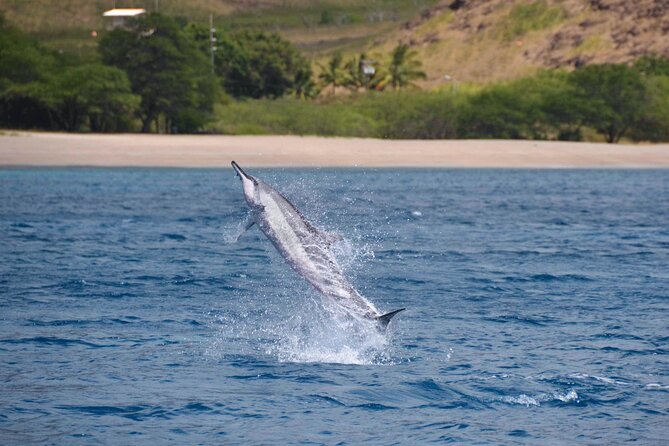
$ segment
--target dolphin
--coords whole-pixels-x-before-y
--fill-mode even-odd
[[[366,299],[349,283],[330,248],[332,244],[342,239],[338,234],[323,231],[309,222],[299,210],[274,188],[247,173],[233,160],[231,165],[241,180],[245,199],[250,209],[249,215],[241,235],[255,224],[259,227],[291,267],[323,295],[335,302],[354,317],[376,322],[380,328],[385,329],[392,318],[404,308],[382,314],[372,303]]]

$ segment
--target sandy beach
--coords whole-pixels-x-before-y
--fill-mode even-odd
[[[127,134],[110,135],[22,132],[6,132],[0,135],[0,166],[84,166],[227,167],[232,159],[244,166],[257,167],[261,166],[424,167],[541,168],[598,167],[669,168],[669,144],[639,145],[558,142],[554,141],[468,140],[390,140],[285,136],[162,135]]]

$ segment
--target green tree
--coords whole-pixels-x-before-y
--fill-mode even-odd
[[[415,85],[414,81],[427,78],[425,73],[421,68],[423,63],[416,59],[417,55],[416,51],[411,49],[407,44],[401,43],[392,50],[391,57],[387,72],[387,81],[392,87],[395,90]]]
[[[536,109],[536,103],[522,101],[523,97],[518,95],[515,89],[504,84],[492,86],[471,95],[461,109],[458,115],[458,136],[462,138],[488,138],[511,139],[526,139],[533,133],[530,129],[534,123],[534,119],[528,122],[528,110],[532,108]]]
[[[574,87],[576,97],[580,99],[584,124],[593,128],[604,136],[607,142],[615,143],[639,122],[643,112],[646,95],[645,86],[638,71],[625,65],[619,64],[604,64],[600,65],[591,65],[578,69],[571,74],[570,81]]]
[[[131,93],[130,84],[126,75],[122,70],[97,63],[67,68],[45,83],[40,95],[49,108],[59,127],[67,131],[80,131],[84,125],[92,131],[98,132],[127,130],[129,126],[129,117],[133,115],[139,104],[141,98]]]
[[[516,97],[525,116],[525,124],[523,132],[527,138],[539,139],[582,140],[583,116],[581,112],[582,108],[581,100],[575,93],[574,87],[568,82],[569,74],[563,71],[555,70],[546,70],[535,75],[519,79],[510,83],[509,86]]]
[[[576,94],[575,88],[569,81],[568,73],[560,71],[547,71],[537,76],[536,81],[539,88],[539,105],[541,124],[546,130],[547,138],[552,139],[575,141],[580,141],[584,138],[582,132],[584,117],[584,109],[583,98]],[[524,94],[525,90],[521,88],[518,94]]]
[[[669,58],[656,55],[647,55],[638,59],[634,64],[634,68],[643,74],[649,76],[656,76],[658,75],[669,76]]]
[[[650,76],[644,79],[647,93],[645,103],[644,111],[640,119],[630,131],[630,137],[635,140],[642,141],[669,142],[669,76]]]
[[[174,19],[158,14],[150,14],[144,18],[132,21],[127,29],[118,28],[104,36],[99,47],[104,63],[123,69],[127,74],[134,92],[142,97],[138,115],[142,122],[142,132],[149,132],[154,122],[158,131],[161,116],[164,121],[164,130],[169,133],[174,126],[182,125],[181,131],[194,131],[203,124],[211,111],[216,97],[216,81],[211,71],[209,60],[188,33]]]
[[[345,72],[342,66],[343,59],[340,52],[336,52],[329,60],[326,65],[319,64],[321,72],[318,76],[324,88],[325,87],[332,86],[332,93],[334,96],[337,86],[342,85],[345,81]]]
[[[275,33],[269,34],[259,31],[243,31],[237,33],[225,35],[219,40],[215,57],[216,73],[222,77],[225,89],[230,94],[235,97],[244,97],[259,98],[263,97],[276,98],[292,92],[300,96],[312,96],[314,87],[311,68],[308,62],[291,43]]]
[[[642,75],[646,91],[645,105],[641,119],[630,131],[631,138],[635,140],[658,141],[669,141],[669,59],[660,56],[653,55],[642,57],[635,62],[634,66]]]
[[[39,86],[47,77],[59,70],[59,64],[55,53],[47,50],[36,41],[12,26],[0,14],[0,126],[16,128],[42,128],[49,129],[53,127],[50,117],[48,108],[38,96]]]

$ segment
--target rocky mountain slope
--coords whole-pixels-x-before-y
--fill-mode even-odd
[[[417,50],[424,63],[428,77],[427,84],[438,85],[449,79],[459,81],[489,81],[516,77],[540,68],[572,68],[587,63],[630,62],[645,54],[656,54],[669,57],[669,0],[513,0],[446,0],[423,12],[420,17],[404,23],[398,31],[383,42],[377,42],[373,49],[382,52],[399,41],[408,43]]]

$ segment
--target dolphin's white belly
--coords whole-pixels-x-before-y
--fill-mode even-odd
[[[268,193],[260,193],[260,199],[264,208],[259,217],[259,226],[293,268],[317,289],[327,296],[334,299],[341,305],[359,314],[369,317],[374,317],[379,314],[375,307],[360,295],[346,279],[334,256],[323,239],[309,227],[302,216],[280,196]]]

